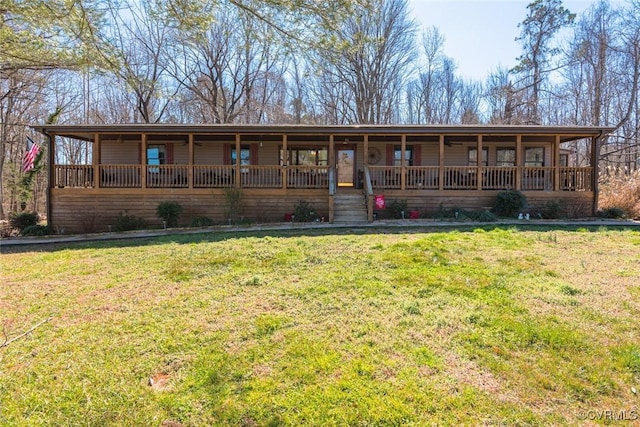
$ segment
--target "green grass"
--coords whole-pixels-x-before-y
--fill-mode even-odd
[[[423,233],[382,230],[378,235],[362,230],[224,234],[171,236],[155,239],[28,248],[1,256],[0,326],[9,340],[52,315],[52,320],[0,350],[0,425],[23,426],[54,425],[260,425],[577,425],[583,411],[625,411],[632,416],[640,401],[640,360],[640,233],[627,230],[525,230],[497,228]],[[149,378],[168,378],[163,386],[149,387]],[[590,421],[605,424],[611,420],[601,418]]]

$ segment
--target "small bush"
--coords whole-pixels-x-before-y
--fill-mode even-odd
[[[87,209],[85,210],[77,211],[76,219],[79,223],[81,232],[86,234],[91,233],[95,233],[104,228],[103,220],[99,214],[99,211]]]
[[[205,227],[214,225],[214,222],[211,218],[207,217],[196,217],[191,220],[190,226],[193,227]]]
[[[142,218],[132,215],[125,214],[119,213],[114,223],[113,230],[117,232],[135,230],[143,229],[147,228],[147,222]]]
[[[293,212],[294,216],[294,221],[299,222],[308,222],[315,221],[318,217],[313,207],[310,203],[301,200],[295,207]]]
[[[562,217],[565,211],[562,201],[555,200],[551,200],[546,202],[539,208],[532,212],[532,217],[544,219],[557,219]]]
[[[24,212],[17,214],[13,214],[10,219],[10,223],[11,227],[17,229],[21,232],[27,227],[36,225],[39,219],[38,214],[34,212]]]
[[[483,209],[484,210],[480,210],[468,211],[466,210],[462,212],[464,216],[474,221],[483,222],[492,222],[497,220],[497,216],[491,212]]]
[[[596,216],[603,218],[617,219],[624,218],[625,214],[624,210],[620,208],[614,207],[610,207],[598,211]]]
[[[21,233],[22,236],[43,236],[47,235],[56,234],[53,228],[47,225],[31,225],[24,228]]]
[[[183,210],[182,206],[179,203],[170,201],[162,201],[158,206],[156,212],[157,216],[162,219],[166,222],[167,227],[175,227],[178,225],[178,221],[179,217]]]
[[[527,205],[526,197],[519,191],[515,190],[509,190],[498,193],[495,204],[493,209],[493,213],[499,216],[507,217],[511,217],[516,215],[524,209]]]
[[[441,205],[439,209],[434,215],[435,218],[443,220],[471,221],[486,222],[492,222],[497,220],[496,214],[483,209],[473,210],[469,210],[456,207],[448,209],[444,209]]]
[[[408,216],[408,204],[406,199],[402,199],[400,200],[393,200],[387,207],[388,214],[390,218],[397,219],[401,219],[403,216],[403,211],[406,219]]]
[[[15,235],[15,229],[10,225],[8,221],[2,220],[0,220],[0,237],[4,238],[11,237]]]

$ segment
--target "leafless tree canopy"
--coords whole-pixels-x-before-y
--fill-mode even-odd
[[[631,0],[613,5],[605,0],[596,0],[586,12],[576,16],[558,0],[534,0],[522,12],[519,41],[523,49],[514,70],[496,68],[481,82],[460,77],[455,60],[444,52],[445,37],[436,27],[420,30],[410,15],[407,0],[260,1],[230,0],[88,0],[76,2],[40,1],[9,2],[0,12],[0,173],[2,177],[0,218],[20,208],[20,166],[27,136],[31,136],[28,125],[55,121],[59,123],[169,123],[446,124],[496,123],[509,124],[605,125],[617,128],[602,148],[603,163],[634,169],[639,167],[640,100],[638,96],[640,77],[640,0]],[[61,144],[55,158],[74,163],[90,162],[90,146],[78,141]],[[29,200],[30,208],[42,211],[44,180],[39,179]]]

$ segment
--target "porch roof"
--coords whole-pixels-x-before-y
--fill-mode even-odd
[[[459,136],[481,135],[486,136],[513,136],[517,135],[540,136],[560,136],[562,142],[586,138],[603,136],[612,132],[615,128],[611,127],[516,125],[325,125],[255,125],[233,124],[80,124],[78,125],[36,125],[31,128],[46,135],[53,135],[88,141],[94,141],[94,134],[143,134],[166,135],[192,134],[197,135],[223,135],[227,134],[262,135],[366,135],[395,136],[405,135],[438,136],[436,135]]]

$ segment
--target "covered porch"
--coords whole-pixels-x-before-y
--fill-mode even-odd
[[[405,197],[417,203],[423,200],[476,198],[478,194],[489,197],[502,190],[514,190],[552,194],[559,198],[571,191],[583,193],[580,200],[589,200],[594,210],[597,191],[597,152],[600,139],[609,129],[586,127],[497,126],[358,126],[141,125],[108,125],[44,126],[35,128],[48,136],[50,141],[49,192],[53,211],[59,196],[72,197],[109,195],[110,200],[117,200],[116,194],[140,194],[149,199],[180,195],[194,200],[206,194],[221,195],[226,188],[244,189],[256,199],[289,200],[303,195],[323,202],[321,208],[332,221],[333,198],[348,189],[362,191],[371,221],[373,194],[388,194],[394,197]],[[70,162],[55,149],[68,140],[78,141],[86,145],[85,162]]]

